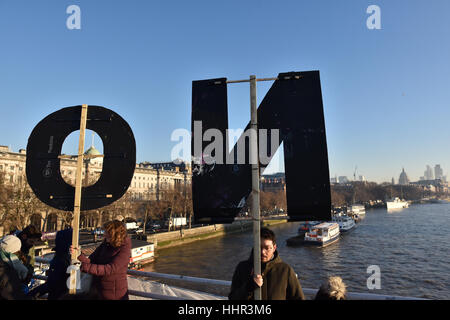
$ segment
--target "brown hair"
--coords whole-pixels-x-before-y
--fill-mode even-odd
[[[30,225],[23,229],[22,233],[26,235],[27,235],[28,238],[41,238],[42,234],[39,230],[35,225]]]
[[[261,239],[266,240],[271,240],[273,243],[274,246],[276,243],[276,238],[275,233],[271,230],[267,228],[263,227],[260,230],[260,235]]]
[[[125,226],[122,222],[117,220],[113,220],[113,221],[106,222],[103,226],[103,227],[107,233],[111,236],[111,245],[115,247],[120,247],[123,243],[125,239],[127,236],[127,231]]]

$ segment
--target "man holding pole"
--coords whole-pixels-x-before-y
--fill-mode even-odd
[[[261,292],[262,300],[305,300],[304,294],[299,281],[293,269],[287,263],[283,262],[278,254],[276,243],[276,238],[274,232],[267,228],[261,228],[260,234],[261,238],[261,274],[254,274],[253,269],[253,251],[248,260],[240,262],[237,266],[233,276],[231,290],[228,296],[230,300],[254,300],[254,290],[261,287]]]

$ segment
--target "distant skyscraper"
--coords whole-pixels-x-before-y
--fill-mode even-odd
[[[443,175],[443,170],[438,163],[434,168],[435,174],[435,179],[442,179]]]
[[[401,185],[405,185],[409,184],[409,180],[406,173],[403,168],[399,178],[399,184]]]
[[[395,181],[393,176],[392,179],[392,185],[395,185]]]
[[[426,171],[424,173],[424,177],[425,179],[423,180],[434,180],[433,172],[432,168],[428,165],[426,167]]]

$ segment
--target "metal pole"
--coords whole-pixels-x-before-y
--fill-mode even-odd
[[[260,236],[260,207],[259,168],[258,145],[257,107],[256,86],[256,75],[250,75],[250,98],[251,112],[250,133],[250,160],[252,171],[252,196],[251,211],[253,218],[254,258],[254,275],[261,274],[261,259]],[[254,292],[254,300],[261,300],[261,288],[258,287]]]
[[[81,110],[80,129],[77,164],[76,175],[76,180],[74,206],[72,227],[73,231],[72,238],[72,247],[77,248],[79,244],[79,230],[80,212],[81,200],[82,178],[83,160],[85,137],[85,133],[87,118],[87,110],[88,106],[84,103]],[[76,294],[76,283],[77,279],[75,270],[71,270],[70,279],[71,284],[71,288],[69,291],[70,294]],[[75,249],[71,256],[71,264],[74,265],[80,262],[77,259],[79,253]]]

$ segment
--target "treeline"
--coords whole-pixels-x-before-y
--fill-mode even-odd
[[[99,227],[106,221],[120,217],[145,221],[157,220],[161,222],[176,216],[185,216],[190,223],[193,216],[191,184],[179,186],[171,190],[159,190],[158,195],[158,200],[135,200],[131,193],[127,192],[122,198],[110,205],[99,209],[81,212],[80,223],[80,228]],[[71,224],[72,212],[59,211],[44,204],[36,198],[27,183],[15,185],[5,184],[4,174],[0,171],[0,225],[5,233],[12,229],[22,229],[27,225],[32,223],[40,227],[42,231],[54,231],[57,227],[62,228]],[[440,194],[428,192],[419,186],[405,186],[385,184],[379,184],[372,182],[352,182],[345,185],[331,185],[331,198],[333,206],[343,206],[355,203],[367,203],[378,200],[384,201],[391,197],[398,197],[407,200],[418,200],[425,197],[434,197]],[[287,210],[286,196],[284,191],[272,192],[262,192],[260,194],[260,211],[263,216]],[[248,199],[247,203],[241,211],[250,213],[249,206],[252,199]],[[89,181],[87,185],[93,183]]]
[[[437,194],[428,191],[419,186],[405,185],[378,184],[374,182],[352,182],[346,185],[331,185],[331,192],[332,204],[335,206],[342,206],[354,203],[367,203],[370,201],[374,201],[379,200],[384,201],[388,198],[397,197],[407,200],[418,200],[424,197],[429,197]]]

